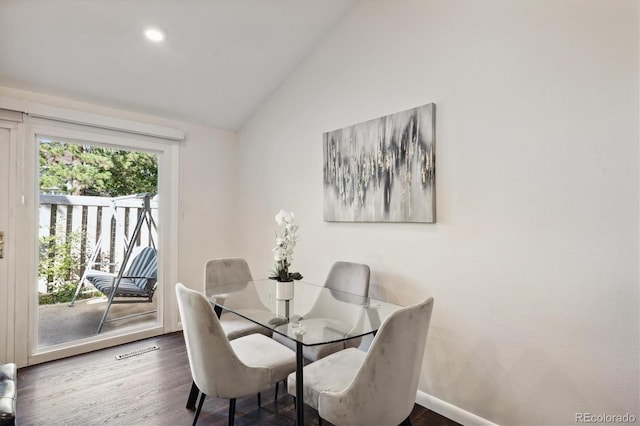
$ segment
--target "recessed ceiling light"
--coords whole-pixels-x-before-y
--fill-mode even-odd
[[[166,32],[156,27],[149,27],[145,29],[144,33],[147,39],[154,42],[161,42],[165,40],[166,36]]]

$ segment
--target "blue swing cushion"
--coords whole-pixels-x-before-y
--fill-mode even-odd
[[[156,285],[157,277],[157,260],[155,248],[145,246],[133,260],[129,269],[123,275],[116,290],[115,296],[122,297],[152,297]],[[86,278],[93,286],[105,295],[110,295],[117,277],[112,274],[103,274],[89,275]]]

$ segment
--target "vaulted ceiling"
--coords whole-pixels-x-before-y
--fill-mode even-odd
[[[237,130],[351,9],[357,0],[31,0],[0,0],[0,85],[29,90],[230,130]],[[149,42],[142,33],[150,24],[166,31],[167,37],[163,43]]]

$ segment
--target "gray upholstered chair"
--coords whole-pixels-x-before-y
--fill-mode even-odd
[[[421,303],[403,308],[391,314],[382,324],[367,353],[351,348],[333,354],[304,367],[303,372],[304,402],[317,410],[320,417],[336,425],[398,425],[408,418],[414,405],[433,304],[433,298],[429,298]],[[291,373],[288,378],[288,392],[295,396],[296,375]]]
[[[195,426],[206,396],[210,396],[230,399],[228,424],[233,426],[236,398],[255,394],[272,384],[284,379],[290,373],[295,371],[296,365],[295,353],[288,348],[261,334],[250,334],[229,342],[212,306],[202,294],[177,283],[176,292],[190,367],[194,382],[202,393],[193,421]]]
[[[369,265],[351,262],[339,261],[333,264],[325,280],[324,286],[331,290],[336,290],[340,291],[329,294],[323,294],[303,317],[304,321],[322,321],[322,307],[323,301],[322,297],[347,298],[352,295],[357,299],[368,296],[370,273]],[[309,361],[315,361],[335,352],[351,347],[358,347],[362,341],[359,337],[350,340],[315,346],[304,346],[303,351],[304,358]],[[336,316],[330,319],[335,320],[343,320],[348,323],[355,324],[358,318],[339,318],[340,313],[348,316],[358,311],[346,310],[342,312],[335,312]],[[295,350],[295,342],[276,333],[272,337],[277,341]]]
[[[370,269],[368,265],[358,263],[342,261],[337,261],[332,266],[325,280],[324,286],[328,288],[364,297],[368,296],[370,275]]]
[[[224,259],[212,259],[207,262],[205,268],[205,295],[211,298],[216,292],[216,287],[227,284],[246,283],[253,280],[248,264],[243,258],[226,258]],[[259,333],[264,334],[270,337],[272,333],[266,328],[230,312],[222,312],[220,318],[220,322],[229,340],[255,333]],[[250,310],[254,312],[253,318],[256,311],[264,312],[265,318],[271,318],[272,314],[261,302],[258,294],[254,291],[252,294],[243,293],[243,298],[235,301],[235,305],[246,311]]]

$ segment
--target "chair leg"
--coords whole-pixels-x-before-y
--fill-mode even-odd
[[[192,385],[188,399],[186,406],[187,409],[194,409],[198,398],[199,390],[197,386],[193,380]]]
[[[236,402],[236,398],[231,398],[233,399],[230,399],[229,407],[228,420],[228,426],[233,426],[234,424],[235,410]]]
[[[279,388],[279,382],[276,382],[275,391],[275,400],[277,403]],[[283,387],[286,391],[287,385],[286,379],[285,379],[282,380],[283,386]]]
[[[257,395],[258,404],[258,408],[261,408],[261,394],[259,391]]]
[[[200,413],[206,396],[204,392],[202,392],[201,395],[199,403],[195,414],[194,417],[192,426],[195,426]]]

